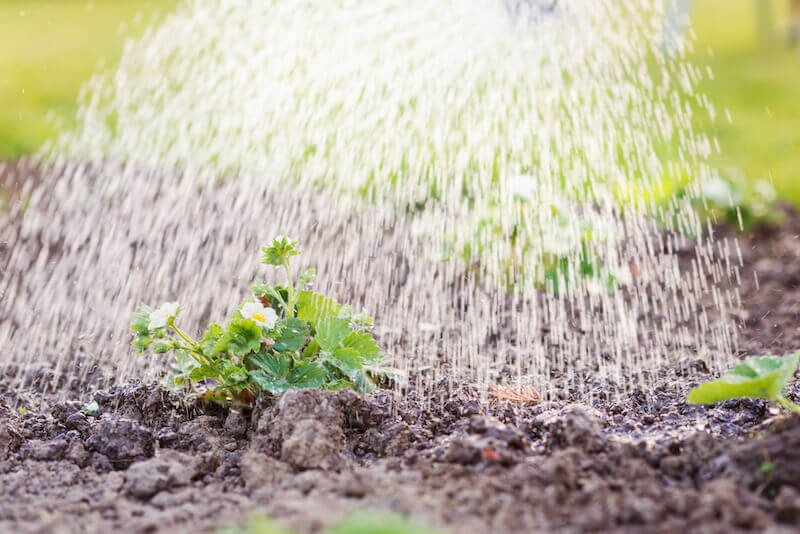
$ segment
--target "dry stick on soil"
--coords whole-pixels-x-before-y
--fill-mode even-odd
[[[489,391],[494,401],[502,400],[524,404],[531,404],[542,400],[540,393],[531,386],[522,385],[517,390],[506,384],[499,386],[490,386]]]

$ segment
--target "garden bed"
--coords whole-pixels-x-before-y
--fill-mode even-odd
[[[362,509],[395,511],[453,532],[652,531],[736,532],[776,527],[790,532],[800,521],[800,418],[786,416],[760,400],[731,401],[712,407],[686,405],[685,392],[704,377],[704,363],[692,360],[659,370],[656,388],[635,391],[623,402],[598,400],[595,406],[580,405],[570,398],[527,405],[480,402],[481,393],[468,384],[441,389],[437,397],[424,402],[412,391],[401,398],[383,390],[362,398],[350,391],[291,390],[250,410],[230,410],[196,401],[189,402],[156,384],[131,384],[93,393],[95,405],[86,402],[84,384],[62,383],[66,397],[37,391],[37,385],[51,382],[49,369],[9,370],[30,373],[31,390],[0,392],[0,532],[198,532],[241,523],[255,509],[303,532],[317,532],[349,512]],[[740,240],[744,262],[741,293],[745,311],[741,326],[741,354],[785,353],[800,347],[800,216],[793,214],[785,228],[762,228]],[[101,370],[86,375],[102,383]],[[800,388],[792,384],[789,395],[795,399]]]

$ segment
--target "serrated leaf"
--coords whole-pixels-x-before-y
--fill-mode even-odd
[[[376,342],[369,333],[362,331],[353,331],[344,338],[341,343],[342,347],[353,349],[366,360],[371,361],[379,359],[381,355],[381,351]]]
[[[202,351],[207,357],[214,357],[227,349],[227,342],[220,344],[219,351],[215,351],[220,340],[225,334],[225,330],[220,324],[212,323],[204,335],[200,343]]]
[[[311,362],[300,362],[292,369],[287,378],[287,382],[293,386],[300,388],[308,388],[321,387],[325,381],[327,373],[325,369],[317,363]]]
[[[316,356],[320,349],[319,345],[315,339],[312,339],[311,341],[303,350],[301,357],[302,360],[311,360]]]
[[[258,352],[260,353],[251,354],[247,359],[249,363],[261,369],[276,378],[285,378],[289,371],[290,367],[290,359],[287,355],[279,354],[277,355],[266,352]]]
[[[245,382],[248,378],[248,372],[245,368],[230,364],[230,362],[224,361],[221,366],[225,380],[225,385],[230,385]]]
[[[708,404],[736,398],[750,397],[774,400],[780,397],[786,384],[790,380],[797,368],[800,360],[800,353],[783,357],[769,356],[748,358],[718,379],[701,385],[689,392],[687,398],[688,402],[695,404]]]
[[[308,323],[300,319],[289,317],[279,321],[278,335],[275,339],[274,350],[280,352],[294,352],[304,345],[308,337],[310,330]]]
[[[363,359],[356,350],[350,348],[338,347],[332,351],[322,351],[322,356],[326,361],[333,365],[353,381],[359,375],[363,363]]]
[[[334,317],[339,313],[341,306],[335,300],[309,291],[301,291],[297,301],[297,318],[301,319],[309,323],[316,328],[321,321],[329,317]]]
[[[261,345],[262,331],[261,327],[255,322],[249,319],[235,319],[229,324],[228,331],[225,337],[227,337],[227,349],[236,354],[246,354],[252,352],[258,351]]]
[[[248,372],[251,379],[260,389],[273,395],[277,395],[289,389],[290,385],[285,378],[276,378],[259,369]]]
[[[215,362],[201,365],[191,370],[188,376],[193,381],[200,381],[211,378],[211,379],[219,380],[220,370],[219,365]]]
[[[153,339],[149,336],[142,334],[138,334],[134,340],[131,345],[137,352],[141,353],[147,350],[153,342]]]
[[[339,345],[352,331],[346,319],[334,317],[327,317],[317,324],[315,339],[323,351],[333,352]]]

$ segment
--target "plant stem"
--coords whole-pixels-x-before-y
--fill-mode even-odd
[[[800,414],[800,407],[787,399],[786,397],[781,396],[776,399],[778,403],[785,407],[785,408],[798,414]]]
[[[186,334],[176,325],[175,326],[174,322],[170,325],[180,337],[191,346],[194,347],[198,344],[193,340]]]
[[[288,299],[287,316],[294,317],[294,307],[296,299],[295,296],[294,284],[292,278],[288,259],[284,259],[284,266],[286,273],[287,277],[288,295]]]
[[[283,305],[285,314],[287,312],[288,308],[286,301],[284,301],[279,292],[274,289],[273,287],[269,287],[268,291]]]
[[[198,344],[179,328],[173,323],[170,325],[173,329],[189,346],[188,348],[190,353],[194,355],[196,360],[201,364],[209,364],[209,361],[201,351],[196,348]]]

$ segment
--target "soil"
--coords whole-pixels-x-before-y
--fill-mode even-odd
[[[423,401],[411,390],[401,397],[387,390],[361,397],[351,391],[290,390],[277,399],[267,399],[251,409],[230,409],[186,399],[157,385],[134,383],[92,393],[66,383],[59,397],[37,389],[53,371],[34,368],[29,390],[0,389],[0,532],[199,532],[240,523],[250,510],[259,510],[302,532],[318,532],[350,511],[365,509],[395,511],[449,531],[461,533],[508,532],[795,532],[800,526],[800,417],[790,417],[760,400],[729,401],[712,407],[686,405],[685,392],[708,374],[700,360],[688,360],[677,366],[660,369],[655,389],[634,391],[624,403],[599,400],[591,407],[569,399],[525,405],[506,402],[482,403],[480,393],[467,386],[442,388],[438,398]],[[781,228],[763,227],[739,239],[743,254],[741,355],[788,352],[800,346],[800,215],[789,211],[789,222]],[[790,397],[797,401],[800,386],[790,386]]]

